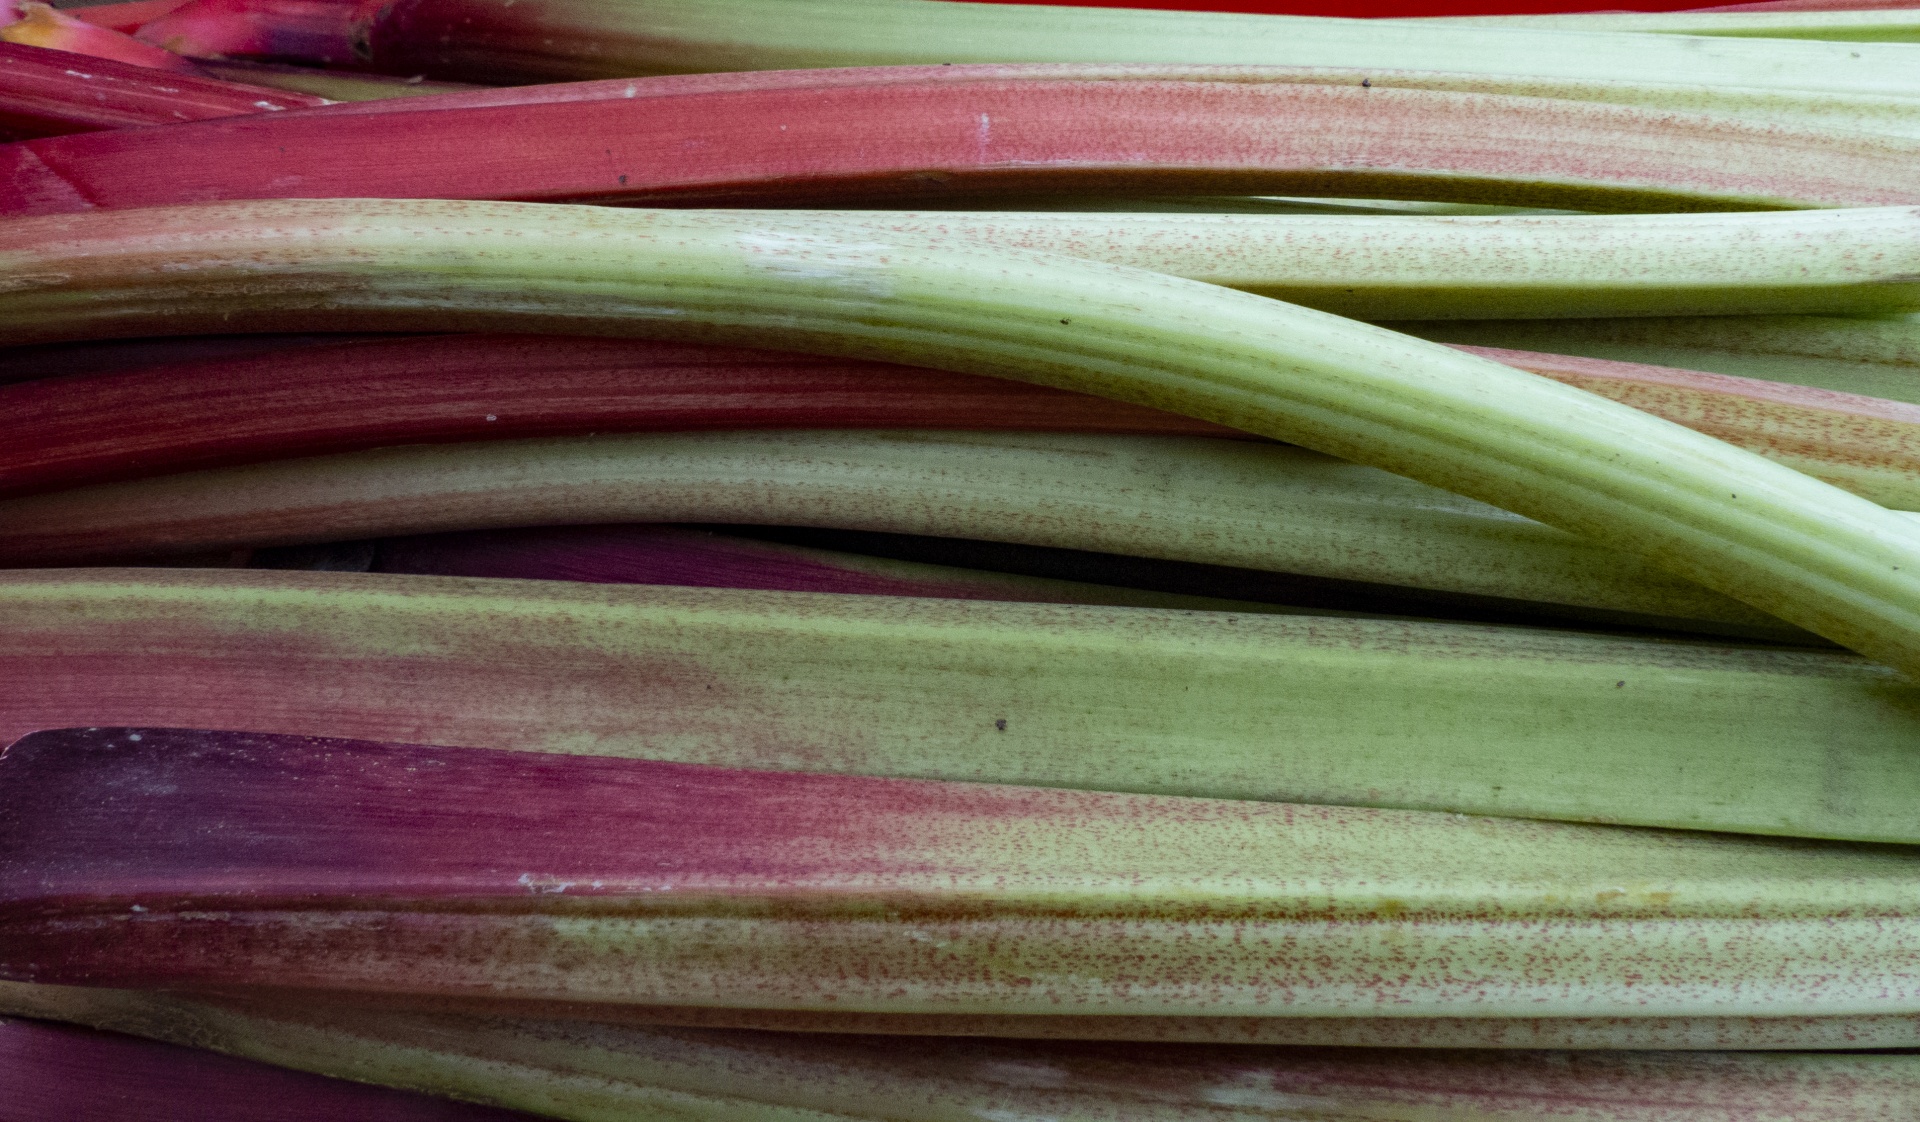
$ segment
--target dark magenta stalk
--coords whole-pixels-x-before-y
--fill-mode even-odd
[[[508,1122],[532,1119],[530,1115],[283,1069],[255,1061],[119,1034],[28,1020],[0,1019],[0,1120],[7,1122],[323,1122]]]

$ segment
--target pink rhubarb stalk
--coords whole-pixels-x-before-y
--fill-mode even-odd
[[[150,68],[100,59],[77,60],[67,52],[0,42],[0,131],[19,137],[35,137],[162,124],[326,105],[325,98],[189,75],[156,72]]]
[[[1233,436],[1236,430],[1107,399],[996,379],[880,363],[711,346],[572,337],[452,335],[358,341],[168,365],[114,374],[43,379],[0,387],[0,414],[13,420],[17,432],[0,455],[0,495],[219,465],[397,444],[591,433],[770,428],[917,428]]]
[[[192,73],[195,69],[190,61],[169,51],[149,45],[124,34],[82,21],[35,0],[5,0],[0,6],[0,20],[10,20],[0,27],[0,42],[52,49],[159,70]]]
[[[1357,194],[1626,209],[1896,205],[1920,202],[1911,174],[1920,141],[1855,133],[1794,132],[1715,118],[1546,99],[1277,83],[1030,80],[927,81],[872,85],[829,85],[405,112],[277,114],[140,131],[49,138],[0,147],[0,213],[27,215],[229,199],[355,197],[664,202],[918,198],[974,192]]]

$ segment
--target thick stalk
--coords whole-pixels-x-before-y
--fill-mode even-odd
[[[131,723],[257,729],[541,751],[586,751],[703,763],[1456,811],[1907,842],[1920,841],[1911,808],[1920,791],[1920,697],[1885,668],[1833,652],[1738,648],[1436,623],[381,575],[151,570],[17,571],[0,582],[0,614],[11,640],[0,659],[10,689],[0,699],[0,741],[40,728]]]
[[[226,732],[91,727],[33,734],[10,745],[0,763],[0,975],[18,981],[172,988],[233,985],[518,999],[900,1013],[1152,1015],[1838,1015],[1919,1013],[1920,912],[1910,891],[1919,857],[1902,847],[1806,843],[1410,812],[702,767],[671,763]]]
[[[323,110],[33,140],[0,147],[0,211],[15,216],[245,198],[348,197],[695,202],[898,200],[986,194],[1258,194],[1404,197],[1599,210],[1708,210],[1912,205],[1920,201],[1910,170],[1920,158],[1920,139],[1849,132],[1788,130],[1712,116],[1536,98],[1274,82],[949,78],[875,82],[858,76],[683,93],[441,109]]]
[[[1670,82],[1679,74],[1699,84],[1913,96],[1920,91],[1908,45],[1702,39],[1305,18],[897,0],[825,0],[800,7],[778,0],[647,0],[643,4],[570,0],[509,4],[451,0],[405,0],[385,5],[340,5],[312,49],[321,54],[348,54],[357,40],[377,69],[480,81],[616,78],[655,73],[984,62],[1059,62],[1333,66]],[[188,51],[204,49],[186,38],[207,15],[221,22],[223,9],[249,12],[269,5],[204,0],[143,28],[142,38]],[[201,40],[204,46],[223,49],[229,41]]]
[[[0,456],[0,494],[14,494],[219,465],[396,444],[630,431],[778,428],[922,428],[1234,436],[1235,430],[1105,399],[995,379],[888,364],[721,347],[579,337],[450,335],[374,339],[229,356],[102,375],[39,379],[0,388],[0,412],[19,428]]]
[[[1426,338],[1457,344],[1532,351],[1665,366],[1805,386],[1920,405],[1920,319],[1909,316],[1858,318],[1803,316],[1742,316],[1469,322],[1430,321],[1387,325]]]
[[[818,221],[529,205],[363,201],[236,204],[24,220],[0,226],[1,340],[13,342],[243,329],[527,330],[739,342],[1009,377],[1175,411],[1400,473],[1602,542],[1902,669],[1920,672],[1920,533],[1906,517],[1722,442],[1596,396],[1431,343],[1218,286],[1068,258],[937,240],[887,238]]]
[[[682,522],[811,526],[999,541],[1212,564],[1653,616],[1788,638],[1793,632],[1746,606],[1572,535],[1392,474],[1290,447],[1203,439],[1056,435],[814,431],[582,437],[404,447],[195,472],[0,501],[0,564],[31,565],[499,527],[632,522]]]
[[[0,134],[29,137],[169,123],[327,104],[325,99],[193,76],[156,72],[149,68],[93,59],[78,67],[71,53],[0,42]]]
[[[1224,1107],[1243,1120],[1298,1118],[1300,1104],[1347,1119],[1392,1122],[1414,1117],[1468,1117],[1480,1122],[1530,1122],[1546,1116],[1592,1122],[1874,1122],[1909,1108],[1919,1092],[1911,1056],[1485,1053],[1197,1048],[982,1041],[818,1038],[649,1027],[616,1028],[542,1019],[412,1015],[330,1005],[191,1000],[165,995],[0,984],[0,1003],[22,1004],[44,1015],[98,1023],[310,1070],[514,1104],[583,1122],[667,1113],[688,1119],[792,1118],[773,1109],[807,1110],[806,1118],[912,1118],[938,1122],[1032,1116],[1094,1120],[1219,1118]]]

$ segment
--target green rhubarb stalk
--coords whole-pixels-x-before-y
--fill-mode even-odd
[[[1551,1054],[1233,1049],[792,1036],[640,1026],[618,1027],[555,1020],[396,1013],[335,1004],[239,1002],[117,990],[79,990],[0,983],[0,1006],[234,1054],[302,1070],[505,1105],[580,1122],[628,1122],[635,1117],[771,1122],[910,1118],[934,1122],[1037,1117],[1118,1120],[1297,1119],[1303,1106],[1317,1115],[1380,1122],[1441,1117],[1479,1122],[1532,1122],[1545,1116],[1593,1122],[1877,1122],[1920,1105],[1920,1057],[1885,1055],[1602,1054],[1577,1057]]]
[[[138,554],[204,551],[495,527],[631,522],[799,525],[1001,541],[1240,567],[1663,617],[1682,627],[1726,626],[1735,632],[1791,639],[1796,633],[1753,609],[1581,538],[1400,476],[1294,448],[1224,440],[1009,433],[753,432],[641,434],[413,446],[233,467],[79,488],[0,502],[0,565],[45,564]]]
[[[1526,15],[1429,17],[1419,23],[1479,26],[1487,29],[1528,28],[1591,32],[1634,32],[1703,36],[1892,43],[1920,43],[1920,13],[1911,7],[1882,10],[1759,11],[1591,12]]]
[[[1212,421],[1408,476],[1596,540],[1909,672],[1920,673],[1920,531],[1909,519],[1762,457],[1586,392],[1428,342],[1218,286],[1120,267],[951,239],[888,236],[815,218],[470,202],[322,200],[252,202],[22,219],[0,227],[0,342],[242,330],[520,330],[721,340],[1008,377],[1097,394]]]
[[[1436,341],[1658,365],[1805,386],[1920,405],[1920,317],[1735,316],[1724,317],[1620,318],[1573,320],[1446,321],[1396,322],[1388,326]]]
[[[39,728],[109,724],[251,729],[540,751],[592,752],[725,765],[1412,808],[1919,843],[1913,806],[1920,797],[1920,694],[1887,669],[1836,651],[1743,648],[1437,623],[367,574],[113,569],[15,571],[1,576],[0,743]]]
[[[810,212],[887,234],[961,238],[1015,248],[1062,253],[1226,285],[1342,315],[1375,320],[1546,318],[1817,313],[1855,315],[1908,311],[1920,306],[1920,209],[1892,207],[1768,213],[1460,217],[1274,216],[1240,214],[904,213]]]
[[[1920,87],[1911,45],[1676,37],[1230,14],[900,0],[646,0],[637,3],[578,0],[512,5],[455,0],[403,0],[362,8],[339,28],[340,47],[355,47],[376,69],[480,81],[622,77],[657,73],[986,62],[1192,63],[1238,65],[1352,66],[1564,78],[1693,83],[1708,85],[1916,96]],[[194,53],[200,6],[191,6],[142,28],[141,38]]]
[[[1920,1015],[1786,1017],[1317,1017],[1153,1016],[896,1014],[677,1006],[653,1006],[355,995],[348,1003],[336,992],[227,990],[182,994],[0,981],[0,1012],[188,1042],[175,1034],[197,1027],[193,1043],[265,1058],[206,1029],[198,1010],[215,1008],[225,1015],[257,1017],[324,1016],[331,1012],[424,1014],[443,1026],[470,1018],[533,1020],[589,1033],[607,1025],[893,1036],[991,1037],[1027,1041],[1106,1041],[1390,1049],[1436,1049],[1707,1052],[1851,1051],[1915,1047],[1920,1038]],[[293,1066],[290,1055],[283,1053],[274,1061]]]

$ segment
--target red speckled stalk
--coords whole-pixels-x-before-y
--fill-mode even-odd
[[[217,465],[386,445],[601,432],[774,428],[928,428],[1234,436],[1236,430],[1116,401],[1009,381],[887,364],[715,346],[572,337],[453,335],[359,341],[169,365],[114,374],[44,379],[0,387],[0,412],[18,429],[0,454],[0,495]]]
[[[1592,1054],[1245,1048],[828,1037],[642,1027],[616,1028],[544,1019],[405,1015],[323,1004],[209,1002],[145,993],[0,984],[0,1003],[15,1001],[53,1016],[111,1025],[316,1071],[352,1070],[358,1078],[485,1097],[575,1119],[677,1118],[738,1120],[781,1107],[820,1111],[833,1118],[971,1122],[983,1118],[1068,1118],[1093,1122],[1332,1118],[1377,1121],[1446,1117],[1488,1122],[1800,1122],[1879,1122],[1908,1114],[1920,1092],[1913,1056]]]
[[[528,1122],[530,1115],[345,1082],[136,1037],[24,1020],[0,1020],[0,1118],[10,1122],[88,1122],[109,1118],[119,1122],[397,1122]]]
[[[542,751],[594,752],[711,764],[1462,811],[1911,842],[1920,783],[1920,699],[1889,670],[1833,652],[1729,648],[1515,629],[1391,621],[370,574],[116,570],[11,572],[0,576],[0,617],[10,641],[0,651],[0,741],[48,726],[133,723],[253,729]]]
[[[67,52],[0,42],[0,131],[19,137],[34,137],[205,119],[328,104],[324,98],[188,75],[167,74],[105,59],[78,60]]]
[[[886,1012],[1295,1015],[1836,1015],[1920,1013],[1920,913],[1909,891],[1920,860],[1903,849],[1746,839],[1436,814],[712,768],[657,762],[196,731],[97,728],[40,733],[13,743],[0,763],[0,975],[19,981],[130,986],[234,985],[717,1006]]]
[[[28,215],[228,199],[354,197],[633,201],[673,204],[809,199],[918,198],[959,192],[1345,194],[1444,198],[1624,209],[1902,205],[1920,202],[1911,174],[1920,141],[1868,134],[1796,132],[1701,116],[1540,99],[1342,86],[1151,81],[934,80],[862,86],[800,87],[407,112],[254,116],[166,129],[56,137],[0,147],[0,213]]]

